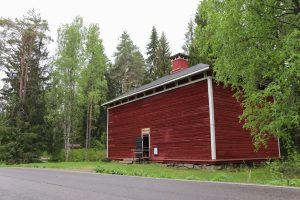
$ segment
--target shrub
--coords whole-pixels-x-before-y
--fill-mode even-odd
[[[299,177],[300,175],[300,155],[297,153],[292,154],[289,158],[285,160],[281,160],[271,161],[266,162],[266,167],[267,167],[274,178],[284,178],[284,177],[288,178],[292,178]]]

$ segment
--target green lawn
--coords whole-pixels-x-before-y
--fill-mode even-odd
[[[81,170],[92,171],[102,173],[136,176],[153,177],[163,178],[182,179],[190,180],[209,181],[235,182],[244,183],[266,184],[275,185],[293,186],[300,187],[300,177],[299,173],[288,175],[290,176],[277,175],[273,173],[266,167],[248,167],[244,166],[219,170],[199,169],[191,169],[172,167],[168,167],[164,165],[152,163],[153,164],[135,164],[127,165],[116,162],[60,162],[56,163],[38,163],[28,164],[10,165],[16,167],[50,168],[62,169]],[[2,167],[7,167],[7,165],[2,165]]]

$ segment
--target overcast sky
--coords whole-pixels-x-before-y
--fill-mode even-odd
[[[184,37],[187,27],[188,22],[195,14],[199,0],[112,0],[35,0],[2,0],[0,8],[0,17],[7,17],[11,18],[20,17],[26,13],[30,9],[35,9],[37,13],[40,13],[43,19],[47,20],[49,24],[51,37],[56,41],[57,29],[61,24],[70,23],[76,15],[82,16],[85,24],[92,23],[98,23],[100,27],[100,32],[104,45],[107,56],[111,59],[118,43],[118,39],[124,30],[128,32],[134,42],[139,48],[142,53],[145,54],[145,48],[148,41],[153,24],[160,34],[163,30],[167,37],[172,54],[182,52],[181,46],[183,45]],[[50,46],[53,54],[55,43]]]

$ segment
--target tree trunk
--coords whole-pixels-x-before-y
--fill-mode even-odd
[[[35,35],[31,35],[27,33],[28,34],[24,33],[26,34],[22,35],[22,46],[20,50],[20,75],[19,79],[20,81],[19,90],[19,94],[21,107],[21,109],[25,101],[27,86],[28,69],[28,65],[32,51],[33,45],[35,39]]]
[[[89,135],[89,116],[88,118],[89,114],[89,102],[87,107],[86,122],[86,134],[85,149],[85,159],[87,162],[88,158],[88,145],[89,137],[88,139]]]
[[[68,161],[68,157],[67,153],[68,149],[67,146],[68,148],[67,141],[67,122],[66,117],[65,115],[64,124],[64,140],[65,154],[65,161],[67,162]]]
[[[72,118],[70,115],[70,134],[71,148],[71,158],[74,162],[74,135],[72,127]]]
[[[91,145],[91,138],[92,124],[92,114],[93,104],[91,101],[89,112],[89,135],[88,139],[89,139],[88,146],[90,149]]]
[[[67,129],[67,140],[66,144],[67,142],[66,153],[66,162],[69,161],[69,148],[70,144],[69,146],[70,142],[70,133],[71,127],[70,114],[68,114],[67,118],[68,116]]]

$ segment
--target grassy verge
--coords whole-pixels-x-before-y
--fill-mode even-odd
[[[233,182],[246,183],[262,184],[279,185],[300,187],[300,175],[296,174],[287,176],[279,176],[271,173],[268,167],[248,167],[244,166],[219,170],[205,169],[189,169],[172,167],[168,167],[164,165],[152,163],[153,164],[138,164],[126,165],[115,162],[61,162],[57,163],[37,163],[29,164],[11,165],[17,167],[49,168],[64,169],[83,170],[94,171],[100,173],[105,173],[112,174],[136,176],[153,177],[162,178],[183,179],[188,180],[211,181]]]
[[[88,150],[87,154],[90,161],[98,161],[106,157],[106,150],[100,150],[96,148],[93,148]],[[85,153],[86,153],[85,149],[73,149],[75,150],[70,150],[69,155],[69,161],[76,162],[85,161]],[[57,162],[63,162],[65,159],[65,154],[64,150],[61,150],[59,153],[54,156],[50,156],[50,160]],[[47,156],[48,155],[44,156],[47,157]]]

